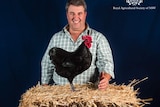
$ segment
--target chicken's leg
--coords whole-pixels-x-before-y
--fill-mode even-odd
[[[74,87],[73,83],[70,83],[71,90],[74,91],[75,91],[75,87]]]
[[[70,84],[71,90],[74,91],[75,91],[75,88],[72,82],[74,80],[72,78],[68,78],[68,80]]]

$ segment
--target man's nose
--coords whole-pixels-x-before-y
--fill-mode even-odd
[[[79,15],[78,14],[74,14],[73,18],[74,17],[75,18],[79,18]]]

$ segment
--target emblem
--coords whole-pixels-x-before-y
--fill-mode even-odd
[[[126,0],[126,3],[129,3],[129,5],[136,6],[137,5],[141,5],[139,4],[143,3],[143,0]]]

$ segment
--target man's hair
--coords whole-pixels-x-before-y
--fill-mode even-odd
[[[65,6],[66,12],[68,11],[68,7],[71,5],[78,6],[83,6],[85,11],[87,11],[87,6],[85,0],[67,0],[66,7]]]

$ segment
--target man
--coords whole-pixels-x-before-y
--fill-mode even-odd
[[[49,50],[53,47],[58,47],[71,52],[75,51],[79,45],[83,42],[82,40],[82,36],[86,35],[90,35],[92,38],[92,45],[90,49],[90,51],[92,54],[92,63],[90,67],[84,72],[80,74],[74,78],[73,83],[82,84],[89,82],[91,77],[95,74],[96,68],[100,74],[100,81],[98,85],[98,89],[102,90],[106,89],[108,85],[111,78],[114,78],[114,73],[113,71],[114,67],[112,53],[108,42],[104,35],[99,32],[95,30],[90,28],[86,21],[87,12],[87,8],[86,4],[84,0],[69,0],[66,4],[66,14],[68,22],[68,24],[60,31],[58,33],[54,34],[50,41],[50,42],[44,55],[41,63],[42,69],[42,75],[41,80],[42,84],[49,84],[50,80],[53,80],[55,84],[62,85],[66,84],[68,83],[67,79],[60,76],[55,72],[55,68],[53,64],[51,62],[48,54]]]

